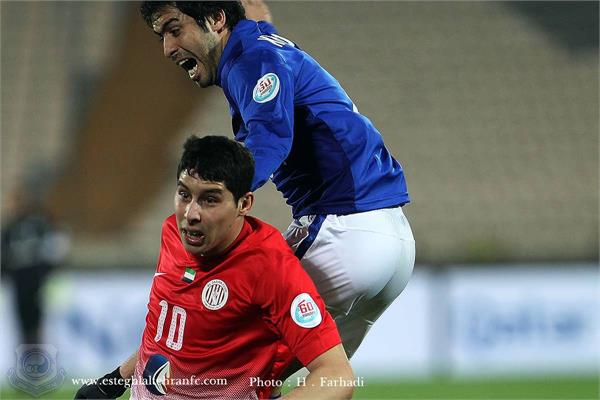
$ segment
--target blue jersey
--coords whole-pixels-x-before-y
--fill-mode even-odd
[[[234,28],[222,54],[218,69],[218,80],[230,105],[234,135],[253,153],[256,164],[252,190],[262,186],[270,177],[291,207],[294,218],[311,214],[348,214],[401,205],[410,201],[401,165],[389,154],[378,131],[366,117],[360,114],[337,80],[326,71],[311,57],[288,40],[276,34],[274,27],[267,23],[242,20]]]

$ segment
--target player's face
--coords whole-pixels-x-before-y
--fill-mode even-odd
[[[252,198],[248,207],[246,196],[236,202],[232,194],[223,183],[203,180],[196,173],[183,171],[180,175],[175,195],[175,211],[179,232],[184,248],[192,254],[204,256],[213,256],[221,254],[236,238],[241,230],[245,215],[251,207]]]
[[[221,51],[220,37],[218,32],[222,26],[213,24],[213,21],[207,22],[208,33],[201,29],[193,18],[174,7],[168,6],[153,15],[153,31],[160,36],[163,43],[164,55],[185,70],[192,81],[202,87],[207,87],[216,83],[217,69]]]

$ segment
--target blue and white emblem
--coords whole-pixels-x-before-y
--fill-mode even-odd
[[[280,81],[277,75],[273,73],[267,73],[259,79],[253,91],[253,99],[258,103],[264,103],[269,101],[275,98],[279,91],[280,85]]]
[[[313,328],[319,325],[322,321],[322,317],[319,309],[316,303],[308,293],[302,293],[293,300],[290,311],[292,318],[296,324],[304,328]]]
[[[17,358],[17,363],[15,368],[11,368],[8,372],[8,380],[14,387],[33,396],[37,397],[54,390],[61,386],[64,382],[66,373],[63,368],[58,367],[57,362],[57,350],[53,346],[45,344],[21,344],[16,348]]]

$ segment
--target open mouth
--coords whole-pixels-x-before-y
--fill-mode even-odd
[[[183,230],[184,235],[185,237],[185,241],[189,244],[193,246],[199,246],[203,244],[204,242],[205,237],[203,233],[199,231],[195,231]]]
[[[198,69],[198,64],[196,60],[192,58],[187,58],[178,62],[178,65],[188,72],[188,74],[191,79],[195,79],[197,77]]]

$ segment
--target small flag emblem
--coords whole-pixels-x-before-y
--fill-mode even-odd
[[[190,268],[186,268],[186,269],[182,278],[183,281],[187,283],[190,283],[194,281],[195,276],[196,272],[194,269]]]

